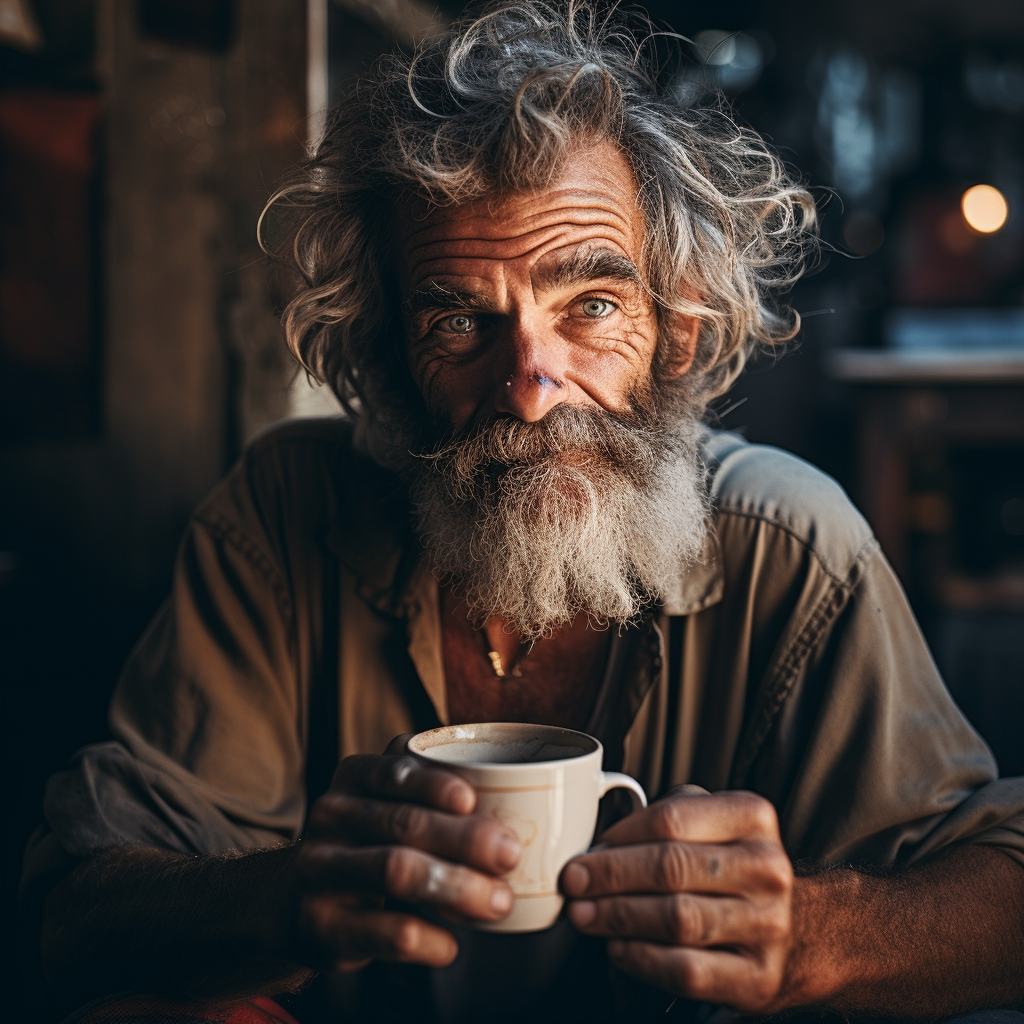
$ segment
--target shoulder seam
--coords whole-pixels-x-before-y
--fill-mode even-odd
[[[851,586],[850,575],[853,569],[862,559],[867,549],[877,546],[877,540],[870,531],[850,560],[849,571],[845,577],[838,574],[826,563],[822,555],[807,539],[794,529],[770,516],[726,505],[720,505],[715,507],[718,512],[745,518],[754,519],[772,526],[792,537],[813,555],[823,572],[838,585],[847,588]]]

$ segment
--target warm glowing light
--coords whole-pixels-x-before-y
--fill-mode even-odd
[[[1008,216],[1008,204],[1002,193],[991,185],[979,184],[968,189],[962,196],[961,207],[964,218],[971,227],[981,233],[989,234],[999,231],[1004,225]]]

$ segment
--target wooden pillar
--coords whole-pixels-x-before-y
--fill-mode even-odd
[[[225,354],[218,320],[225,269],[225,183],[224,100],[225,58],[221,55],[148,40],[139,35],[135,3],[104,0],[101,21],[107,107],[106,196],[105,438],[137,474],[138,493],[148,507],[165,509],[194,504],[221,474],[225,454]]]
[[[229,208],[231,270],[224,282],[226,340],[233,359],[232,397],[238,442],[244,443],[261,428],[292,413],[289,389],[298,369],[285,350],[279,317],[285,298],[256,241],[256,223],[267,200],[284,175],[294,170],[304,158],[307,138],[306,103],[307,21],[306,0],[248,0],[236,3],[236,41],[227,56],[225,88],[226,191]]]

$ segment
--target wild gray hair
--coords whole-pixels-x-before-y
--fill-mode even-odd
[[[662,338],[654,368],[655,377],[672,363],[672,313],[697,316],[701,326],[688,391],[698,410],[729,388],[757,347],[775,348],[794,337],[800,317],[778,301],[801,275],[814,248],[816,217],[812,196],[790,177],[779,158],[756,133],[738,125],[720,101],[689,105],[664,67],[665,35],[640,15],[590,1],[506,0],[453,24],[445,34],[425,41],[413,56],[386,56],[334,112],[319,147],[297,178],[279,191],[267,206],[290,214],[290,235],[278,251],[304,281],[285,309],[283,320],[289,347],[309,373],[330,385],[350,413],[419,400],[405,367],[399,298],[392,268],[392,218],[398,200],[412,196],[440,206],[545,186],[579,145],[605,139],[616,144],[632,165],[646,227],[642,269],[659,311]]]

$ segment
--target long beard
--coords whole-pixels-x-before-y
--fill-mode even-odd
[[[623,417],[561,404],[536,424],[503,417],[422,453],[412,466],[412,491],[419,531],[436,575],[453,583],[465,598],[475,625],[497,615],[527,639],[544,637],[584,613],[595,623],[631,623],[663,595],[669,582],[702,554],[709,514],[697,444],[700,422],[684,414],[672,416],[667,424],[647,415]]]

